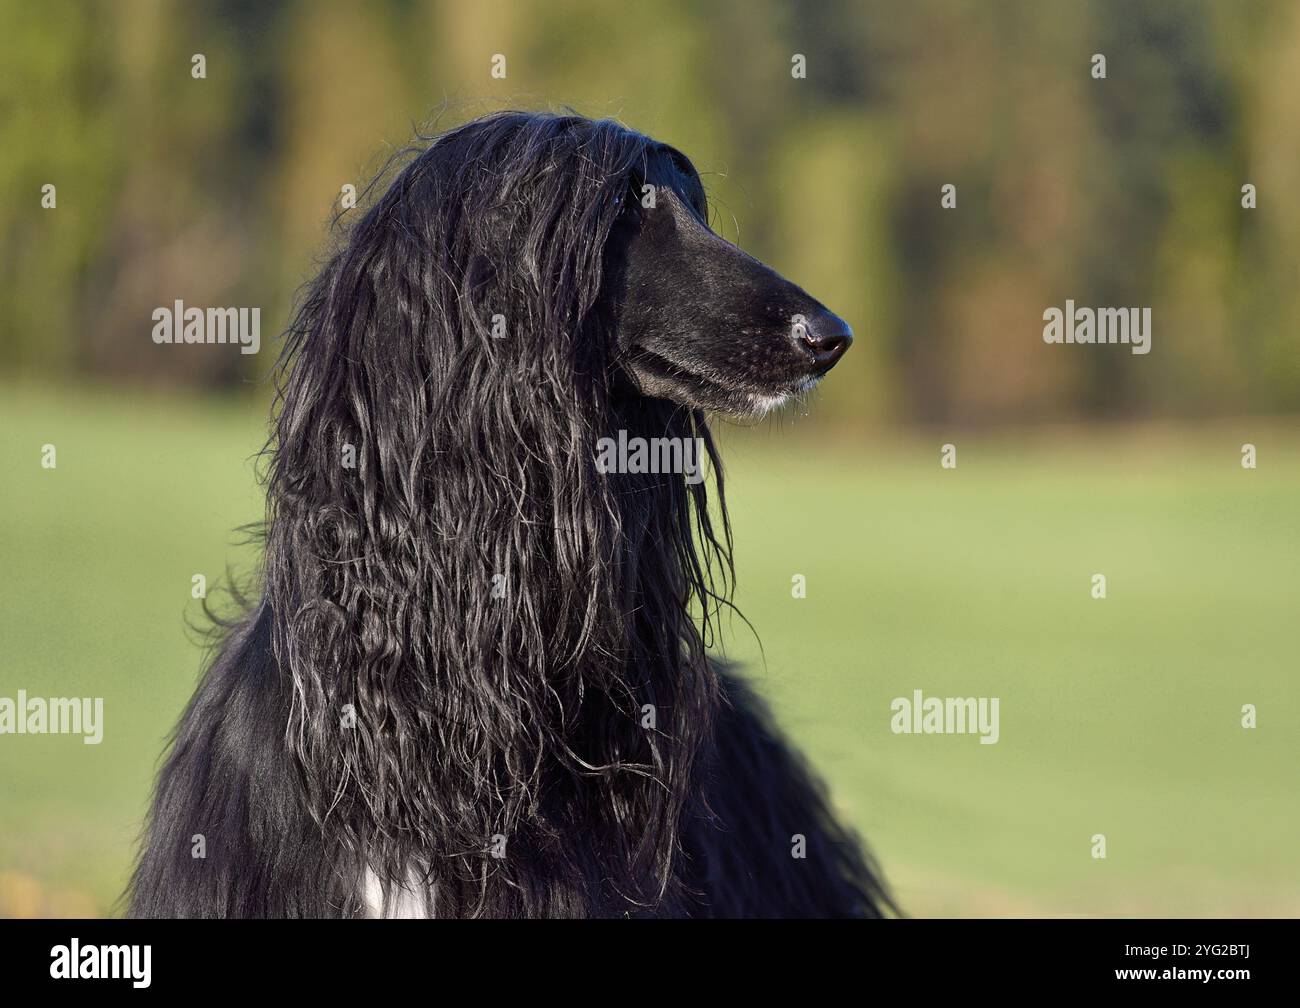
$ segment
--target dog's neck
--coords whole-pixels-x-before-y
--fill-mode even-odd
[[[728,558],[725,536],[714,536],[704,486],[677,472],[599,472],[590,458],[558,458],[554,449],[520,443],[510,457],[481,460],[450,439],[419,491],[427,496],[418,511],[343,484],[341,505],[315,513],[303,512],[292,497],[279,501],[268,545],[268,572],[275,597],[293,603],[278,615],[276,651],[294,686],[289,742],[304,776],[317,821],[339,850],[395,889],[419,876],[448,912],[511,913],[567,890],[572,898],[618,906],[655,905],[672,896],[680,822],[697,753],[707,739],[718,694],[696,615],[717,603],[712,579]],[[713,453],[700,418],[654,403],[618,412],[608,433],[590,423],[582,434],[593,448],[599,436],[702,438]]]

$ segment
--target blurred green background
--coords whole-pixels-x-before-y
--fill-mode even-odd
[[[810,404],[754,425],[722,424],[737,535],[739,598],[765,649],[738,623],[729,642],[828,781],[835,804],[870,840],[912,914],[1300,915],[1300,690],[1296,687],[1300,469],[1300,6],[1286,2],[589,3],[577,2],[125,3],[0,3],[0,433],[1,693],[105,697],[105,742],[0,735],[0,915],[113,913],[163,741],[195,683],[202,656],[189,578],[255,567],[234,529],[263,513],[251,459],[265,436],[268,370],[297,286],[314,274],[343,185],[361,186],[410,136],[502,107],[561,108],[614,118],[684,149],[706,177],[716,229],[803,286],[853,323],[857,344]],[[261,305],[263,351],[153,344],[151,311],[179,298],[192,305]],[[917,688],[929,695],[1001,697],[1001,740],[890,734],[889,701]],[[1154,350],[1044,345],[1042,311],[1069,298],[1088,306],[1151,306]],[[1259,446],[1259,469],[1240,467],[1244,442]],[[941,444],[957,445],[958,468],[939,467]],[[1108,599],[1089,596],[1095,572],[1109,577]],[[957,186],[957,209],[940,209],[940,186]],[[1107,835],[1108,858],[1090,857],[1092,834]],[[1259,707],[1259,727],[1240,727],[1244,703]],[[45,443],[57,445],[58,469],[40,468]],[[1107,56],[1107,79],[1090,76],[1092,54]],[[807,576],[807,598],[790,597],[793,574]],[[1245,183],[1257,186],[1258,209],[1241,207]],[[190,77],[193,54],[206,56],[206,79]],[[807,78],[791,77],[793,54],[807,57]],[[489,75],[495,53],[506,55],[506,79]],[[57,208],[41,208],[44,185],[57,186]]]

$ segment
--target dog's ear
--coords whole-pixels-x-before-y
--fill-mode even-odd
[[[706,192],[701,178],[693,163],[681,151],[660,143],[645,163],[641,181],[655,189],[656,203],[658,191],[663,189],[675,194],[702,223],[708,220],[708,205]]]

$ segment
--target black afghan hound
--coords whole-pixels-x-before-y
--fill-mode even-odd
[[[260,601],[230,630],[183,717],[161,773],[129,905],[137,916],[881,916],[890,902],[855,838],[833,820],[815,780],[780,739],[755,695],[706,654],[734,579],[721,472],[704,411],[759,415],[813,385],[850,345],[849,327],[813,298],[709,230],[701,179],[683,154],[613,122],[547,114],[497,113],[443,134],[421,150],[359,220],[309,289],[286,337],[268,471],[268,522]],[[713,478],[680,465],[598,465],[597,446],[604,438],[700,448]]]

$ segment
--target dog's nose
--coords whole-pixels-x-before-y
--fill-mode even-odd
[[[816,314],[806,319],[803,325],[802,340],[813,354],[815,372],[820,375],[830,370],[845,353],[853,341],[852,330],[844,320],[827,310],[823,309]]]

